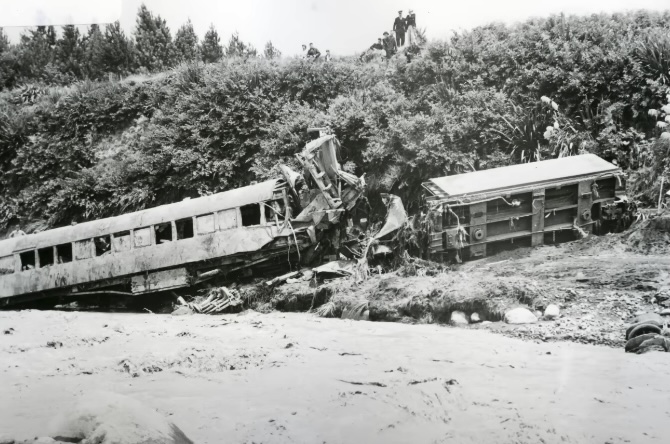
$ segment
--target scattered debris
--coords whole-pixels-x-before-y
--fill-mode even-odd
[[[49,341],[48,343],[47,341],[46,347],[53,348],[59,348],[63,347],[63,343],[59,341]]]
[[[340,380],[339,381],[354,385],[368,385],[380,387],[388,387],[384,384],[379,382],[363,382]]]
[[[670,351],[670,329],[668,329],[668,319],[663,315],[656,313],[644,313],[634,317],[632,325],[627,328],[625,335],[626,337],[625,351],[632,353],[643,353],[654,350],[664,351],[666,352]],[[663,314],[667,313],[664,309]]]
[[[299,271],[294,271],[275,278],[265,282],[265,286],[271,287],[275,285],[280,284],[287,281],[288,279],[293,278],[300,275],[302,273]]]
[[[432,382],[438,380],[438,378],[436,377],[432,377],[434,378],[430,378],[421,380],[413,380],[408,383],[408,385],[414,385],[428,382]]]
[[[356,271],[356,261],[350,260],[340,260],[326,263],[313,269],[313,272],[318,275],[341,276],[352,276]]]
[[[369,320],[369,301],[362,301],[344,310],[341,317],[342,319],[363,320]]]
[[[175,315],[192,314],[192,313],[215,314],[220,313],[230,308],[241,306],[243,302],[239,295],[234,290],[230,290],[225,287],[220,287],[210,290],[205,300],[199,303],[187,303],[178,307],[172,314]],[[182,303],[183,300],[177,301]]]

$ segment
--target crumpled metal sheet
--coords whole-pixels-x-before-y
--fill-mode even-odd
[[[403,206],[402,200],[397,196],[390,194],[382,194],[382,198],[387,206],[387,215],[385,223],[377,234],[372,239],[378,239],[398,229],[404,225],[407,219],[407,214]]]
[[[329,262],[313,269],[314,272],[318,274],[331,274],[341,276],[350,276],[354,274],[356,266],[356,261],[350,260],[339,260]]]

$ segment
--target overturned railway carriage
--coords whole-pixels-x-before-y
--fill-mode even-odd
[[[506,249],[556,243],[571,240],[586,233],[598,233],[619,229],[630,224],[630,208],[624,195],[623,173],[618,167],[592,154],[586,154],[432,179],[423,184],[428,194],[426,198],[433,223],[429,241],[429,253],[434,259],[452,260],[480,258]]]
[[[332,136],[324,136],[309,143],[297,157],[305,169],[303,175],[284,168],[286,179],[276,179],[229,191],[114,217],[54,229],[0,241],[0,307],[26,301],[60,296],[113,295],[137,295],[180,288],[232,273],[250,274],[258,270],[267,270],[306,260],[314,254],[324,233],[336,226],[345,212],[353,207],[364,189],[364,180],[340,170],[337,160],[337,140]],[[307,175],[316,187],[300,197],[296,184],[304,182]]]

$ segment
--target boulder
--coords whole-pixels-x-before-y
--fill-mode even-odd
[[[450,320],[450,324],[453,325],[465,325],[469,324],[468,319],[465,313],[461,311],[453,311],[451,314]]]
[[[99,391],[86,393],[71,411],[66,411],[55,421],[50,434],[59,441],[72,442],[78,442],[83,438],[84,442],[88,442],[100,444],[115,444],[119,443],[130,444],[193,444],[177,426],[158,413],[155,409],[149,407],[130,397],[114,393]]]
[[[528,309],[523,307],[519,307],[508,311],[505,313],[504,320],[509,324],[524,324],[533,323],[537,322],[537,317]]]
[[[470,315],[470,322],[474,323],[478,323],[481,322],[481,319],[478,313],[475,312]]]
[[[560,313],[560,310],[558,306],[554,304],[549,304],[551,305],[547,306],[544,312],[544,318],[548,320],[553,320],[559,317]]]

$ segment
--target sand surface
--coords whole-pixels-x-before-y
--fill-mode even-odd
[[[24,311],[0,312],[0,435],[21,439],[47,435],[55,416],[71,407],[81,395],[98,389],[131,396],[165,415],[197,443],[624,443],[668,442],[670,434],[670,353],[625,354],[622,349],[562,342],[531,342],[497,335],[487,331],[428,325],[415,325],[322,319],[309,314],[261,314],[250,311],[238,315],[173,317],[168,315]]]

